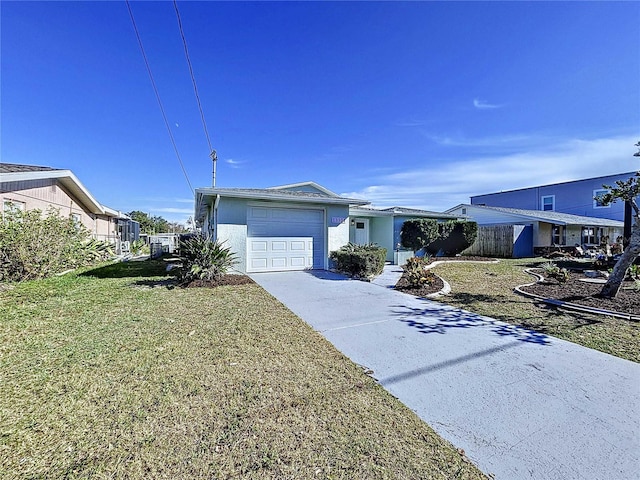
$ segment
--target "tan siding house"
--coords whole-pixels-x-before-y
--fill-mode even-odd
[[[62,216],[68,216],[74,218],[88,229],[96,239],[113,243],[119,246],[118,220],[123,219],[128,220],[127,216],[117,211],[101,205],[91,194],[70,170],[55,169],[48,167],[0,163],[0,197],[2,201],[2,213],[14,209],[29,210],[38,209],[44,212],[54,208]]]

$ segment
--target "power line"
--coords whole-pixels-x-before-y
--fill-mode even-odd
[[[193,86],[197,104],[198,106],[205,135],[208,143],[209,150],[213,155],[213,150],[209,135],[201,102],[191,62],[187,45],[186,37],[185,37],[179,12],[176,0],[172,0],[176,14],[181,37],[184,49],[186,60],[188,65],[189,71]]]
[[[169,135],[177,158],[188,185],[193,195],[194,194],[194,190],[189,179],[177,147],[175,140],[168,122],[166,114],[148,61],[132,11],[129,0],[125,0],[131,19],[136,36],[139,44],[146,67],[148,73],[152,84],[153,89],[161,111],[163,119]]]

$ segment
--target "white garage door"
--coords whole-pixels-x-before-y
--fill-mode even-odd
[[[324,214],[323,210],[250,206],[248,210],[247,257],[247,272],[299,270],[314,268],[324,268]]]

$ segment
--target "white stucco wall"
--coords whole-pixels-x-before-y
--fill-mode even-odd
[[[234,270],[242,273],[246,272],[246,252],[247,225],[222,224],[218,224],[218,240],[224,243],[225,246],[230,248],[233,253],[237,256],[238,262],[234,267]]]
[[[348,217],[343,223],[328,226],[327,237],[328,254],[332,251],[336,250],[345,245],[349,242],[349,234]]]
[[[348,206],[340,205],[324,207],[326,212],[325,216],[327,224],[326,245],[327,245],[326,256],[327,258],[325,268],[330,268],[329,260],[328,257],[331,251],[336,250],[345,245],[349,242],[349,213]]]

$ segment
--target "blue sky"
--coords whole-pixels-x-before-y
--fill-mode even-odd
[[[313,180],[336,192],[370,200],[377,206],[401,205],[441,211],[482,193],[640,169],[633,145],[640,139],[640,2],[179,2],[178,4],[210,136],[218,155],[218,187],[264,187]],[[193,199],[167,134],[124,2],[1,2],[1,161],[70,168],[102,204],[125,211],[142,210],[181,222],[192,213]],[[172,2],[131,2],[132,10],[181,156],[193,188],[211,186],[211,162],[183,50]]]

